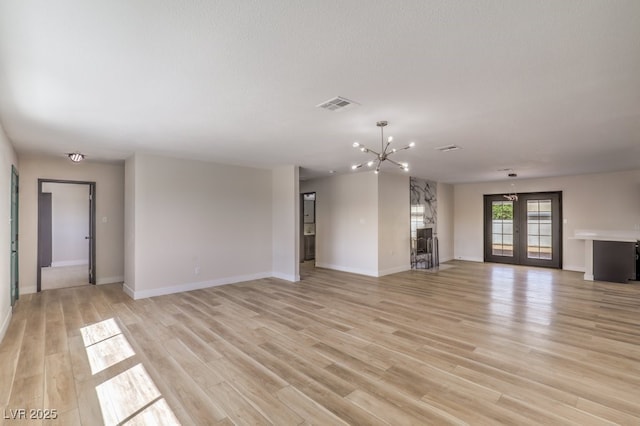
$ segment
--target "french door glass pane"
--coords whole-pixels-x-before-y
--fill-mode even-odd
[[[552,260],[552,222],[551,199],[547,200],[527,200],[527,257],[531,259],[537,259]]]
[[[492,254],[496,256],[504,256],[513,257],[514,253],[513,242],[513,201],[492,201]]]

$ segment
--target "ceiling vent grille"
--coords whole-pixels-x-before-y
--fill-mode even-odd
[[[435,148],[437,150],[442,152],[446,152],[455,151],[461,149],[459,146],[455,145],[445,145],[447,146],[443,146]]]
[[[316,107],[326,109],[332,111],[339,111],[347,108],[354,105],[358,105],[358,103],[339,96],[316,105]]]

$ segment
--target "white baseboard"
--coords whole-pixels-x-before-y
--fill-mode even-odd
[[[475,262],[484,263],[484,259],[483,258],[471,257],[461,256],[457,256],[459,257],[455,257],[455,260],[459,260]]]
[[[12,310],[10,306],[8,310],[8,311],[3,321],[1,322],[0,327],[0,342],[1,344],[3,340],[10,323],[12,316]]]
[[[88,263],[87,259],[80,259],[78,260],[74,260],[51,262],[51,267],[77,266],[88,265]]]
[[[37,291],[37,286],[35,285],[33,286],[20,286],[19,290],[20,294],[20,295],[25,294],[29,294],[36,293]]]
[[[316,267],[324,268],[329,269],[356,274],[377,277],[379,272],[375,270],[368,270],[356,268],[347,267],[339,265],[328,264],[322,263],[318,263],[316,260]]]
[[[585,271],[585,270],[584,266],[565,265],[564,265],[562,269],[565,270],[569,271],[580,272],[584,273]]]
[[[131,298],[135,300],[135,291],[128,286],[126,282],[124,282],[123,285],[123,291]]]
[[[589,281],[594,281],[595,279],[594,280],[594,276],[593,274],[589,274],[585,273],[584,276],[584,280]]]
[[[123,286],[123,291],[133,299],[135,300],[152,297],[202,289],[223,285],[249,281],[272,277],[272,273],[269,272],[246,275],[229,277],[213,280],[189,283],[152,289],[146,290],[141,290],[137,291],[131,288],[125,283]]]
[[[124,280],[124,276],[117,276],[113,277],[105,277],[97,278],[96,280],[96,284],[99,285],[115,283],[122,283]]]
[[[284,274],[277,272],[272,272],[272,277],[292,282],[296,282],[300,281],[300,274],[296,275]]]

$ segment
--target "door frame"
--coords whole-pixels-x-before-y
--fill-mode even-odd
[[[10,298],[11,306],[13,307],[19,298],[19,175],[15,165],[12,164],[11,169],[11,194],[10,217],[11,222],[10,237],[11,242],[10,253]]]
[[[562,211],[562,191],[548,191],[544,192],[518,193],[518,199],[514,201],[513,220],[513,243],[514,257],[492,255],[492,213],[491,202],[499,200],[505,201],[505,194],[485,194],[483,198],[484,224],[483,240],[484,262],[490,262],[562,269],[563,248],[562,225],[563,220]],[[555,220],[552,219],[552,245],[555,254],[551,260],[532,259],[527,257],[527,236],[522,233],[526,231],[527,218],[526,201],[536,199],[551,199]]]
[[[307,192],[300,193],[300,207],[299,211],[300,223],[300,249],[299,262],[302,263],[306,261],[304,227],[305,223],[304,218],[304,196],[314,194],[314,226],[317,223],[316,218],[316,213],[317,191],[309,191]],[[314,249],[317,244],[317,239],[314,243]],[[317,237],[317,231],[316,234]],[[315,261],[315,255],[314,258]]]
[[[81,181],[57,179],[38,178],[38,204],[40,196],[43,192],[43,183],[50,183],[89,185],[89,234],[88,239],[90,240],[89,249],[89,283],[95,285],[96,283],[96,181]],[[39,239],[40,229],[38,229],[37,272],[37,292],[41,292],[41,266],[40,251],[39,247],[40,243]]]

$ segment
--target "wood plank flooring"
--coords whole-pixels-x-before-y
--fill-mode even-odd
[[[640,424],[640,284],[619,284],[582,281],[582,273],[456,261],[450,268],[434,273],[411,271],[377,279],[321,269],[304,270],[304,280],[297,284],[268,279],[136,301],[125,296],[119,284],[53,290],[21,297],[0,350],[0,424],[50,424],[73,425],[126,424],[265,424],[288,425],[311,424]],[[27,416],[43,417],[55,410],[56,420],[16,419],[24,408]]]

